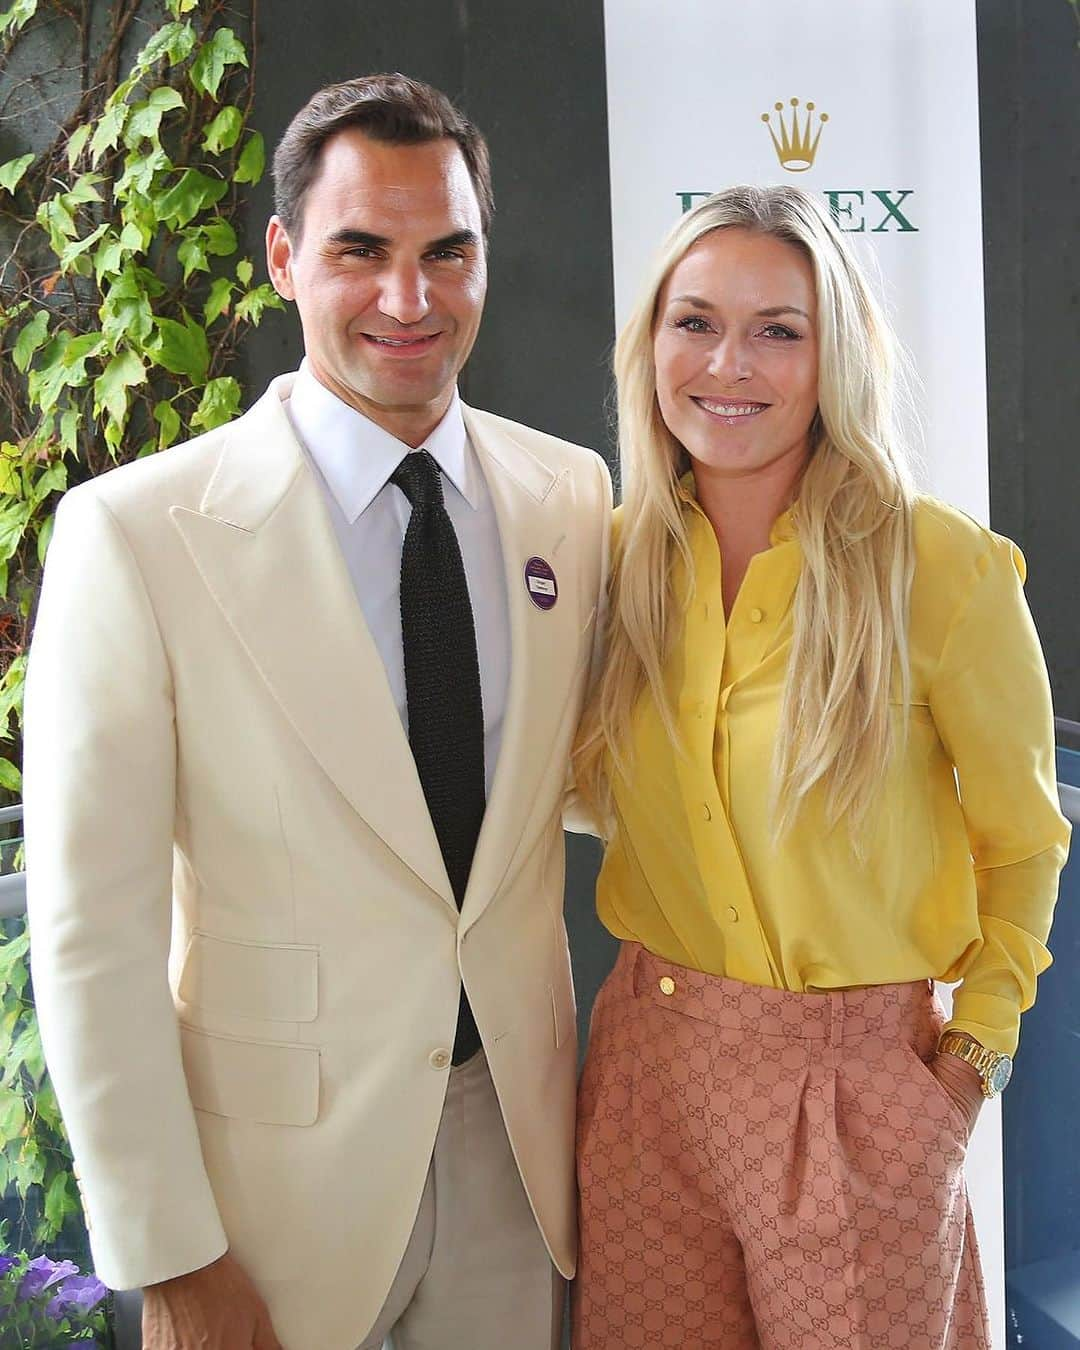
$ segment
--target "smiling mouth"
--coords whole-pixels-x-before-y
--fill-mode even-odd
[[[385,352],[398,356],[413,356],[420,355],[430,350],[441,334],[437,333],[412,337],[392,337],[364,333],[362,336],[365,342]]]
[[[712,416],[727,420],[750,417],[765,411],[770,405],[766,403],[742,401],[723,402],[702,397],[691,396],[694,403]]]

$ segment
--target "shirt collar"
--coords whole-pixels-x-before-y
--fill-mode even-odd
[[[296,432],[349,523],[354,523],[378,494],[411,448],[339,398],[316,379],[305,359],[297,374],[286,409]],[[457,390],[443,418],[423,443],[451,484],[474,510],[480,503],[479,467],[469,446]]]

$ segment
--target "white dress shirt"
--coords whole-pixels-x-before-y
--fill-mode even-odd
[[[364,619],[382,659],[391,690],[406,730],[408,723],[400,608],[400,573],[403,539],[412,509],[401,490],[387,481],[411,448],[342,401],[316,379],[304,361],[285,406],[295,432],[313,463]],[[510,648],[508,607],[501,541],[492,501],[476,452],[468,441],[456,390],[452,404],[424,444],[442,472],[445,504],[459,542],[474,618],[484,716],[486,786],[490,793],[500,746],[509,678]]]

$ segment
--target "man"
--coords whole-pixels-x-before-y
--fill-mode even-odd
[[[375,1350],[391,1332],[397,1350],[545,1350],[558,1342],[562,1280],[574,1271],[573,1117],[576,1060],[574,1000],[562,912],[564,775],[602,611],[611,484],[597,455],[460,404],[454,382],[472,347],[484,303],[491,194],[485,142],[439,92],[401,76],[376,76],[321,90],[292,122],[275,154],[276,213],[266,234],[270,277],[301,318],[306,358],[232,425],[76,488],[59,508],[28,676],[26,791],[34,981],[46,1052],[73,1146],[98,1273],[116,1288],[143,1286],[148,1350]]]

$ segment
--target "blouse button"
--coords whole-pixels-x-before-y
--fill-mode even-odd
[[[760,608],[756,607],[751,610],[750,618],[754,624],[760,623],[764,618],[764,612]]]
[[[674,980],[668,976],[664,976],[659,981],[659,988],[663,994],[669,996],[674,994],[676,986]]]

